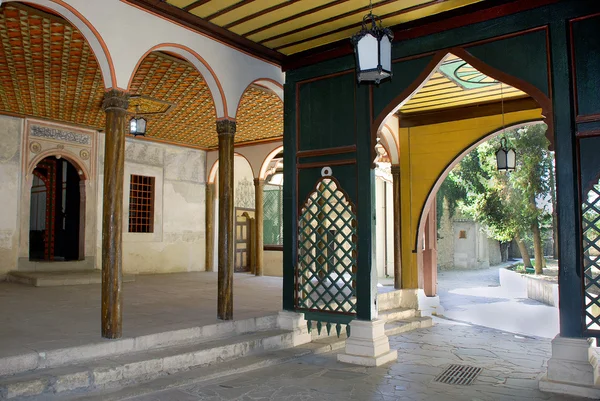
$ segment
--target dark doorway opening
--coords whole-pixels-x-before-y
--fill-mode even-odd
[[[30,219],[30,261],[68,261],[84,259],[80,254],[80,233],[81,215],[80,178],[77,170],[69,161],[51,156],[46,158],[39,162],[33,172],[33,182],[31,192]]]

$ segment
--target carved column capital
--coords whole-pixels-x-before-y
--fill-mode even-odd
[[[391,174],[395,176],[400,174],[400,166],[398,165],[392,165],[391,168]]]
[[[255,187],[264,187],[265,183],[265,180],[260,178],[254,178],[254,183]]]
[[[216,124],[218,136],[234,136],[236,131],[236,120],[224,119],[222,120],[217,120]]]
[[[127,111],[129,104],[130,93],[124,91],[116,89],[112,89],[105,93],[103,103],[102,105],[105,112],[112,110],[120,110]]]

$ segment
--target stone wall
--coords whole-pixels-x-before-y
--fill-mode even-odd
[[[454,231],[448,208],[447,201],[444,199],[444,206],[442,215],[439,222],[438,237],[438,250],[437,254],[438,258],[438,268],[444,270],[452,269],[454,265]]]
[[[23,124],[24,120],[0,115],[0,202],[2,209],[0,216],[0,279],[10,270],[15,270],[17,265],[19,235],[19,223],[18,219],[19,211],[18,195],[20,191],[21,148]]]
[[[127,273],[158,273],[196,271],[204,271],[205,231],[204,217],[205,209],[205,152],[181,147],[152,143],[126,138],[124,190],[123,242],[123,271]],[[132,174],[155,177],[154,218],[154,229],[152,233],[130,233],[128,228],[130,183]],[[98,218],[101,222],[104,141],[104,135],[99,135],[98,157],[99,171]],[[97,244],[99,255],[101,244],[101,223],[98,227],[99,232]],[[99,260],[96,267],[100,267]]]

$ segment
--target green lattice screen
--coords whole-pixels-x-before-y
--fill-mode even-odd
[[[283,243],[283,194],[281,186],[265,185],[263,201],[264,211],[264,229],[264,245],[282,245]]]
[[[588,333],[596,336],[600,335],[600,225],[600,181],[594,184],[587,194],[586,198],[582,205],[583,252],[583,259],[584,273],[583,277],[584,283],[585,314],[586,318],[585,323],[585,328]]]
[[[326,177],[320,180],[301,210],[298,227],[298,261],[296,269],[296,309],[307,311],[351,314],[355,313],[356,298],[355,290],[356,268],[356,216],[353,205],[349,201],[334,178]]]

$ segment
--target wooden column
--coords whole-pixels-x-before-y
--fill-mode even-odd
[[[398,290],[402,288],[402,246],[401,223],[401,197],[400,174],[400,167],[396,165],[391,166],[391,171],[393,179],[393,211],[394,233],[393,246],[394,254],[394,288]]]
[[[234,230],[234,137],[236,129],[236,122],[232,120],[218,120],[217,125],[219,148],[219,216],[218,239],[218,318],[224,320],[233,320],[233,294],[234,248],[235,239]]]
[[[123,205],[124,164],[126,122],[126,113],[129,102],[129,94],[123,91],[113,89],[105,94],[103,105],[106,115],[104,170],[103,201],[102,245],[102,337],[114,339],[122,337],[122,227]]]
[[[214,195],[215,183],[206,183],[205,216],[206,229],[205,236],[205,270],[212,273],[214,264]]]
[[[424,230],[425,232],[425,241],[423,253],[423,288],[426,296],[431,297],[436,296],[437,292],[437,224],[436,207],[437,203],[434,198],[429,210]]]
[[[264,195],[264,187],[265,183],[264,179],[254,178],[255,190],[255,208],[256,230],[256,246],[255,250],[256,270],[255,272],[256,276],[263,276],[264,254],[264,203],[263,199]]]

